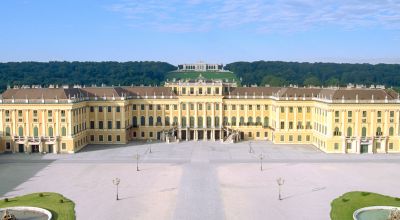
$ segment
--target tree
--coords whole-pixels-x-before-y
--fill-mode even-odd
[[[306,78],[303,83],[303,85],[308,86],[317,86],[321,85],[321,83],[319,79],[315,76],[311,76],[311,77]]]

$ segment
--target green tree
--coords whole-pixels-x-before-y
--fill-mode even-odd
[[[315,76],[311,76],[311,77],[306,78],[303,83],[303,85],[307,86],[311,85],[313,86],[317,86],[321,85],[321,83],[319,79]]]

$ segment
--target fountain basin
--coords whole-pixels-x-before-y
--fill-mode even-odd
[[[1,217],[6,210],[10,213],[14,215],[18,220],[51,220],[52,216],[51,212],[45,209],[36,207],[22,206],[18,206],[14,207],[0,208],[0,215]]]
[[[400,210],[400,207],[386,206],[369,206],[371,207],[366,207],[356,210],[353,214],[353,219],[356,220],[387,220],[391,211],[394,209]]]

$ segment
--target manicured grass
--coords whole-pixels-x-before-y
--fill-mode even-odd
[[[15,206],[30,206],[42,208],[46,209],[51,212],[53,216],[52,220],[75,220],[75,213],[74,209],[75,205],[72,201],[66,198],[60,194],[47,192],[42,193],[35,193],[22,196],[12,198],[8,198],[9,201],[7,203],[4,199],[0,201],[0,208],[10,207]],[[61,204],[60,200],[64,200]],[[38,195],[42,194],[43,196]]]
[[[373,206],[391,206],[400,207],[400,198],[391,197],[374,193],[354,191],[355,192],[350,192],[346,193],[339,197],[333,200],[331,204],[331,211],[330,215],[332,220],[353,220],[353,214],[356,210],[364,207]]]
[[[200,74],[205,78],[208,79],[223,79],[223,80],[227,79],[231,82],[234,78],[235,82],[239,82],[238,81],[235,74],[232,72],[171,72],[165,77],[170,80],[172,80],[174,77],[176,80],[183,79],[194,79],[198,78]]]

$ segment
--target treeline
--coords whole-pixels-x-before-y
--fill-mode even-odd
[[[176,67],[168,63],[162,62],[11,62],[7,63],[0,63],[0,91],[4,91],[8,85],[38,85],[47,86],[51,84],[77,84],[89,86],[93,84],[100,86],[101,84],[112,85],[138,85],[142,84],[149,85],[161,85],[166,78],[168,72],[176,69]],[[301,85],[339,85],[343,86],[349,83],[370,85],[373,84],[383,84],[387,86],[400,87],[400,65],[396,64],[380,64],[376,65],[364,64],[309,63],[264,61],[258,61],[256,62],[237,62],[229,64],[224,68],[234,72],[241,81],[241,85],[249,85],[253,84],[262,85],[268,84],[272,86],[279,86],[292,84]]]
[[[290,62],[268,61],[258,61],[256,62],[237,62],[229,64],[224,68],[236,73],[238,78],[242,79],[242,84],[245,85],[255,84],[262,85],[268,84],[272,86],[279,86],[292,84],[301,85],[322,85],[326,86],[331,85],[339,85],[343,86],[349,83],[370,85],[373,84],[382,84],[387,86],[400,87],[400,65],[396,64],[379,64],[375,65],[367,64],[348,64],[326,63],[306,63]]]
[[[166,73],[177,68],[173,65],[163,62],[11,62],[7,63],[0,63],[0,90],[3,91],[7,88],[7,85],[38,85],[47,86],[51,84],[71,84],[90,85],[95,84],[99,86],[103,83],[107,85],[138,85],[142,84],[149,85],[160,85],[164,80]]]

